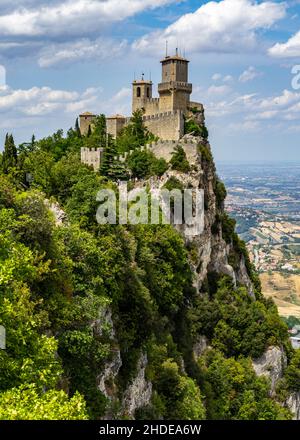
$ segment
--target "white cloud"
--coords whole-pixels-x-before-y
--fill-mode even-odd
[[[219,2],[211,1],[203,5],[193,13],[185,14],[175,22],[162,31],[157,31],[146,35],[133,43],[133,49],[143,52],[149,51],[160,52],[167,39],[169,42],[169,46],[174,48],[179,44],[184,43],[185,47],[191,52],[199,51],[206,52],[224,52],[233,53],[253,49],[256,45],[257,32],[269,28],[285,16],[286,10],[286,4],[268,1],[260,2],[249,0],[222,0]]]
[[[4,66],[0,65],[0,88],[2,88],[6,86],[6,70]]]
[[[284,90],[281,95],[273,97],[262,99],[260,102],[260,108],[265,109],[279,109],[277,108],[284,109],[288,108],[299,101],[300,101],[300,93],[292,92],[294,91]]]
[[[207,96],[211,97],[214,96],[221,96],[227,94],[231,91],[231,88],[229,86],[225,85],[215,86],[217,85],[211,85],[207,90]]]
[[[224,75],[223,81],[225,82],[229,82],[233,81],[233,77],[230,75],[226,75],[225,77]]]
[[[44,35],[48,36],[65,34],[78,35],[96,30],[98,31],[107,24],[123,20],[138,13],[148,9],[152,9],[175,2],[175,0],[87,0],[65,0],[65,1],[53,4],[46,3],[40,5],[38,1],[34,8],[31,1],[28,6],[24,6],[24,2],[18,2],[22,4],[15,9],[0,16],[0,34],[6,36],[37,36]]]
[[[215,82],[220,81],[227,82],[231,82],[233,79],[234,78],[230,75],[226,75],[224,76],[219,73],[217,73],[212,76],[212,80]]]
[[[218,73],[216,73],[212,76],[212,80],[214,81],[218,81],[222,79],[222,75]]]
[[[0,89],[0,112],[4,112],[7,113],[12,112],[16,115],[24,115],[39,116],[49,114],[59,109],[62,111],[68,111],[69,104],[82,103],[83,100],[90,104],[94,99],[92,95],[86,97],[83,93],[82,97],[78,92],[61,90],[54,90],[48,87],[34,87],[30,89],[19,89],[15,90],[8,87],[4,89]]]
[[[207,119],[209,126],[214,125],[227,131],[230,136],[231,131],[238,132],[257,132],[263,129],[270,130],[274,132],[280,128],[281,132],[288,132],[291,123],[295,124],[295,121],[300,121],[300,93],[289,90],[283,90],[281,94],[266,97],[256,93],[240,95],[232,89],[224,96],[216,94],[209,94],[207,90],[199,87],[196,91],[198,96],[204,104]]]
[[[243,122],[231,123],[229,126],[229,131],[242,132],[256,132],[262,128],[259,122],[257,121],[241,121]]]
[[[255,67],[251,66],[250,66],[240,75],[239,80],[239,81],[243,83],[251,81],[256,78],[262,76],[262,72],[257,71]]]
[[[118,43],[112,40],[99,38],[93,41],[87,39],[83,39],[68,43],[64,43],[52,45],[46,48],[40,53],[38,62],[41,67],[48,67],[59,64],[88,60],[102,60],[108,58],[113,58],[121,54],[125,49],[127,45],[126,40]]]
[[[285,43],[277,43],[272,47],[270,48],[268,52],[270,56],[282,58],[288,57],[286,58],[293,57],[299,57],[300,55],[300,31],[293,36]]]
[[[28,89],[19,89],[15,90],[9,87],[4,88],[0,88],[0,113],[5,114],[5,119],[14,119],[18,117],[22,119],[27,117],[32,118],[44,118],[52,115],[58,121],[63,120],[66,113],[75,118],[77,114],[88,110],[97,113],[103,113],[108,114],[117,113],[130,114],[131,97],[131,89],[123,87],[115,95],[105,100],[102,95],[103,91],[101,87],[97,88],[89,88],[81,93],[75,91],[57,90],[46,87],[35,87]]]

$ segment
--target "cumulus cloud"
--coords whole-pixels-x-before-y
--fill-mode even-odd
[[[298,31],[295,35],[290,38],[286,43],[277,43],[269,49],[269,55],[273,56],[274,57],[282,58],[299,57],[300,55],[300,31]]]
[[[79,101],[80,95],[76,92],[71,92],[63,90],[54,90],[49,87],[33,87],[30,89],[25,90],[21,89],[15,90],[8,87],[0,91],[0,112],[8,112],[12,110],[16,113],[32,115],[42,115],[50,113],[59,108],[63,109],[69,102]]]
[[[93,41],[89,39],[82,39],[71,42],[51,45],[40,52],[38,62],[41,67],[48,67],[60,64],[86,60],[102,60],[108,58],[113,58],[121,54],[125,50],[127,43],[125,40],[121,42],[115,42],[109,39],[99,38]]]
[[[250,132],[260,131],[262,128],[276,130],[280,126],[282,131],[288,131],[291,124],[300,121],[300,93],[290,90],[283,90],[281,93],[269,96],[264,96],[257,93],[247,94],[240,94],[231,88],[228,88],[225,94],[211,93],[212,87],[218,87],[215,85],[206,89],[199,87],[195,89],[196,99],[200,99],[204,103],[205,111],[209,126],[221,127],[227,129],[229,136],[231,131]]]
[[[216,73],[212,76],[212,80],[214,81],[218,81],[222,79],[222,75],[218,73]]]
[[[286,13],[286,4],[269,1],[259,2],[251,0],[222,0],[219,2],[211,1],[203,5],[194,12],[184,15],[175,22],[162,31],[157,31],[144,36],[133,43],[133,48],[141,52],[148,51],[160,52],[167,39],[169,42],[169,46],[175,48],[179,42],[183,42],[190,52],[202,51],[205,52],[225,52],[230,53],[243,51],[252,49],[256,46],[257,36],[257,32],[272,27],[276,22],[284,17]]]
[[[22,6],[5,13],[0,16],[0,34],[4,36],[18,36],[65,35],[69,34],[74,35],[81,35],[86,32],[97,31],[107,24],[123,20],[138,13],[148,9],[152,9],[169,4],[177,0],[101,0],[64,0],[53,4],[36,2],[28,2],[28,7],[25,2],[17,2]],[[34,8],[32,3],[36,3]]]
[[[231,91],[231,89],[230,87],[226,85],[221,85],[219,86],[215,85],[211,85],[207,90],[207,96],[221,96],[227,94]]]
[[[224,76],[219,73],[215,73],[212,77],[212,80],[216,82],[219,81],[227,82],[231,82],[233,79],[234,78],[230,75],[226,75]]]
[[[257,71],[255,67],[251,66],[250,66],[240,75],[239,80],[239,81],[243,83],[251,81],[256,78],[262,76],[262,72]]]
[[[109,114],[122,112],[127,115],[130,111],[130,103],[131,89],[124,87],[107,99],[103,99],[103,89],[100,87],[97,88],[91,87],[80,93],[76,91],[60,90],[53,89],[49,87],[33,87],[29,89],[15,89],[6,86],[0,89],[0,113],[5,114],[5,120],[19,118],[23,120],[27,117],[30,118],[40,119],[38,126],[43,119],[52,116],[57,120],[62,121],[66,115],[73,117],[82,112],[88,110],[98,114],[103,113]],[[47,125],[47,119],[45,119],[45,125]]]

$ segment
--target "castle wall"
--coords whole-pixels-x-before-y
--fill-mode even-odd
[[[147,150],[152,152],[158,159],[163,158],[169,163],[175,150],[178,145],[182,146],[186,154],[188,160],[190,164],[196,164],[198,160],[198,141],[191,139],[182,139],[179,141],[161,140],[148,144],[145,146],[141,147],[141,150]],[[120,156],[115,157],[122,162],[126,161],[128,157],[133,151],[133,150]]]
[[[184,132],[184,125],[183,112],[179,111],[175,111],[173,112],[168,112],[156,114],[157,115],[144,116],[143,120],[149,131],[161,139],[166,140],[179,140],[183,136]]]
[[[144,109],[145,107],[145,116],[159,113],[159,98],[151,98],[145,102]]]
[[[185,142],[183,141],[179,142],[173,141],[159,141],[155,143],[149,144],[148,149],[158,158],[163,158],[168,162],[171,160],[173,151],[178,145],[182,146],[186,154],[188,160],[190,164],[195,164],[197,160],[197,142],[193,142],[189,141]]]
[[[166,112],[173,108],[173,101],[171,92],[167,92],[167,93],[160,94],[159,103],[159,111],[162,112]]]
[[[81,148],[81,162],[89,166],[93,167],[95,171],[98,171],[100,168],[103,152],[103,148]]]

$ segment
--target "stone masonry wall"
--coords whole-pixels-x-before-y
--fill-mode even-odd
[[[142,151],[145,150],[151,151],[158,159],[163,158],[168,162],[172,159],[172,154],[178,145],[182,146],[186,154],[188,161],[192,165],[197,163],[198,155],[198,144],[197,140],[184,138],[179,141],[168,141],[160,140],[147,145],[140,148]],[[122,155],[117,157],[121,162],[125,162],[128,157],[133,151],[132,149],[129,153],[125,153]]]
[[[104,150],[101,148],[95,149],[97,148],[81,148],[81,162],[89,166],[93,166],[94,170],[98,171],[100,167],[102,155]]]
[[[149,116],[144,116],[143,120],[149,131],[161,139],[166,140],[179,140],[183,136],[184,132],[184,126],[183,111],[175,111],[173,112],[167,112]]]

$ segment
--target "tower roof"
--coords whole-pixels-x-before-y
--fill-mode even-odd
[[[81,113],[80,116],[96,116],[96,115],[92,113],[87,111],[88,112]]]
[[[166,56],[162,61],[161,59],[161,63],[162,63],[172,60],[179,61],[183,61],[189,63],[189,59],[188,61],[186,58],[182,57],[177,54],[172,56]]]
[[[110,116],[105,119],[126,119],[126,117],[122,115],[118,114],[117,114]]]

